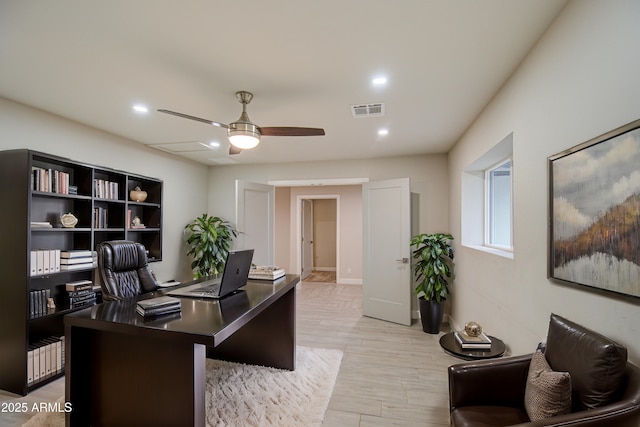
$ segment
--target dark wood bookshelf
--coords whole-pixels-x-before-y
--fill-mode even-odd
[[[0,211],[0,221],[4,226],[0,255],[3,277],[0,293],[0,310],[3,320],[0,324],[0,389],[23,395],[62,376],[65,372],[59,372],[37,381],[28,382],[28,353],[31,346],[51,338],[62,337],[64,333],[63,316],[87,307],[67,307],[63,304],[65,283],[88,279],[97,285],[95,268],[90,265],[76,270],[64,270],[42,274],[32,273],[31,252],[38,250],[95,250],[98,243],[109,240],[130,240],[142,243],[147,250],[150,262],[162,261],[162,199],[163,181],[154,178],[84,163],[36,151],[23,149],[0,151],[0,195],[3,207]],[[57,306],[32,315],[30,293],[38,290],[47,290]],[[71,213],[79,220],[74,228],[64,228],[60,222],[60,215]],[[137,187],[147,192],[147,199],[143,202],[130,201],[129,192]],[[51,223],[51,228],[32,228],[32,222]],[[131,220],[137,216],[145,228],[132,228]]]

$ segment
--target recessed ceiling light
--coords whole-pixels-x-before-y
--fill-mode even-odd
[[[389,135],[387,134],[389,133],[388,129],[381,129],[378,131],[378,135],[383,136]]]
[[[148,113],[149,110],[148,109],[145,105],[139,104],[137,104],[133,106],[133,110],[138,113]]]
[[[380,86],[385,85],[387,82],[387,78],[384,76],[380,76],[373,78],[372,82],[374,84],[372,85]]]

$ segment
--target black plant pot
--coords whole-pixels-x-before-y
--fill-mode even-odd
[[[428,301],[422,298],[419,298],[419,304],[420,314],[423,330],[424,332],[432,334],[439,334],[443,319],[443,313],[444,303],[438,303],[435,301]]]

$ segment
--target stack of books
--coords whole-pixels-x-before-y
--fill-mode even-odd
[[[83,306],[94,305],[96,302],[96,294],[93,283],[89,280],[80,280],[77,281],[66,283],[63,290],[59,293],[59,297],[58,301],[60,305],[70,308],[74,308]]]
[[[174,313],[181,312],[181,303],[179,299],[174,298],[167,296],[163,296],[155,298],[138,301],[136,309],[137,313],[144,317],[152,317]]]
[[[97,267],[97,254],[95,251],[87,250],[70,250],[68,251],[60,251],[60,271],[67,271],[83,269],[91,269]]]
[[[49,274],[61,272],[60,255],[61,251],[58,249],[35,249],[30,252],[30,275],[33,276],[47,275]]]
[[[455,336],[462,349],[467,350],[491,350],[491,341],[489,337],[483,332],[479,336],[475,337],[469,336],[463,331],[456,331]]]
[[[65,356],[64,336],[60,337],[56,337],[52,336],[41,340],[30,345],[27,354],[27,385],[31,385],[45,380],[62,372],[64,368]]]
[[[29,294],[30,318],[40,317],[49,313],[49,306],[48,301],[51,296],[51,292],[50,289],[29,290]]]
[[[36,167],[32,167],[32,190],[37,191],[64,194],[69,194],[70,181],[70,177],[69,173],[53,169],[47,169]]]
[[[249,274],[249,279],[256,280],[265,280],[274,281],[285,276],[286,273],[284,269],[276,266],[258,266],[252,265]]]

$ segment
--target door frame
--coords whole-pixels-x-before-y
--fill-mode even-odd
[[[315,256],[314,243],[315,239],[314,218],[314,199],[302,199],[301,202],[302,206],[301,213],[301,237],[300,241],[301,255],[301,271],[300,275],[301,281],[305,280],[313,271],[315,264]],[[310,272],[304,269],[309,266]],[[309,211],[307,214],[307,204],[309,207]],[[308,260],[310,265],[305,265]]]
[[[296,262],[296,274],[301,274],[302,268],[302,253],[301,249],[302,229],[302,200],[327,199],[336,199],[336,283],[340,283],[340,220],[340,194],[311,194],[309,195],[300,195],[296,196],[296,246],[296,254],[295,258]]]

